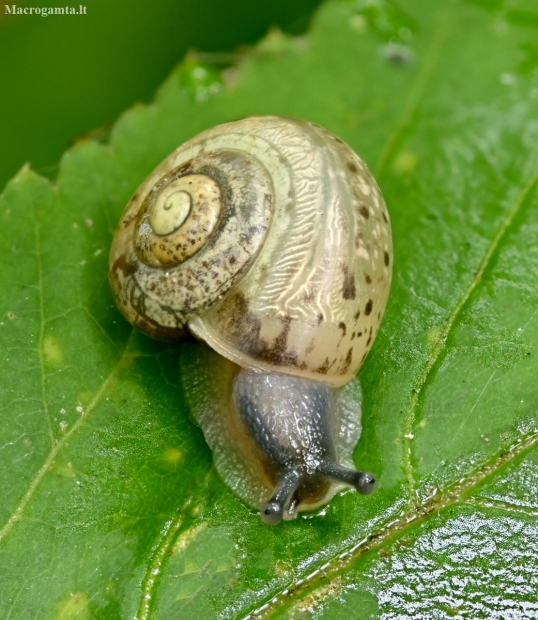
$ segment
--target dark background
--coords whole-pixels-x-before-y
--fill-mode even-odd
[[[60,156],[74,139],[94,129],[113,123],[122,111],[139,101],[150,101],[156,88],[189,50],[229,53],[243,45],[253,44],[273,26],[294,34],[303,33],[319,0],[9,0],[0,0],[0,190],[26,161],[40,173],[54,178]],[[4,5],[16,3],[19,7],[72,6],[77,8],[80,2],[87,7],[87,15],[17,16],[6,14]],[[219,61],[224,61],[232,55],[224,54],[217,57]]]

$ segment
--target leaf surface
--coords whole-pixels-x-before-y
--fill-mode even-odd
[[[531,1],[423,2],[335,2],[322,6],[308,36],[296,40],[273,32],[236,66],[221,73],[190,61],[180,66],[162,86],[153,105],[130,109],[116,124],[108,146],[83,140],[64,155],[55,185],[23,168],[1,197],[0,344],[2,352],[0,454],[0,618],[137,619],[274,617],[373,618],[537,618],[538,467],[537,387],[538,353],[538,59],[534,43],[538,13]],[[107,283],[107,257],[113,230],[128,199],[148,173],[179,144],[207,127],[243,116],[268,113],[302,117],[327,127],[352,145],[371,167],[385,196],[393,226],[395,259],[392,291],[380,334],[359,375],[363,391],[363,435],[354,454],[358,466],[378,473],[379,490],[370,498],[343,492],[323,510],[269,528],[222,484],[212,468],[211,453],[188,414],[204,389],[180,379],[179,358],[209,383],[213,370],[190,349],[152,341],[132,331],[115,309]]]

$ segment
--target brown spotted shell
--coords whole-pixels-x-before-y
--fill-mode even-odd
[[[316,124],[294,119],[269,116],[253,117],[215,127],[196,136],[173,152],[140,187],[122,215],[110,254],[110,279],[117,304],[130,322],[154,337],[175,338],[187,328],[224,356],[245,368],[303,376],[337,386],[349,381],[359,369],[377,333],[389,291],[392,266],[392,244],[388,214],[378,186],[363,161],[342,140]]]

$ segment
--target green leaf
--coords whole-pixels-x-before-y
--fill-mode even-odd
[[[296,40],[274,32],[237,65],[220,75],[209,67],[180,66],[163,85],[153,105],[131,109],[117,122],[107,146],[84,140],[65,154],[55,186],[23,168],[1,197],[0,342],[2,349],[0,455],[2,495],[0,506],[0,618],[115,619],[287,617],[366,618],[537,618],[538,452],[537,404],[538,338],[538,73],[532,62],[537,16],[531,0],[451,2],[417,0],[334,2],[323,5],[308,36]],[[267,113],[301,117],[320,123],[350,143],[370,165],[384,193],[392,219],[395,254],[393,288],[380,334],[359,376],[363,390],[363,432],[354,461],[379,475],[379,491],[366,499],[353,492],[341,493],[324,509],[269,528],[224,486],[212,468],[211,454],[187,410],[198,402],[198,387],[181,384],[179,358],[189,365],[190,349],[152,341],[132,331],[114,307],[107,283],[107,256],[113,231],[126,202],[151,169],[179,144],[208,126],[247,115]]]

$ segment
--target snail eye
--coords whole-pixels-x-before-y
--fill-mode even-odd
[[[374,475],[355,471],[348,456],[342,456],[338,432],[346,432],[337,406],[339,390],[352,382],[378,332],[388,296],[393,262],[390,223],[382,195],[366,165],[345,142],[316,124],[294,119],[269,116],[248,118],[211,128],[179,147],[142,184],[128,204],[118,226],[110,252],[109,277],[115,301],[127,320],[150,336],[165,339],[182,339],[188,330],[233,365],[218,415],[241,433],[250,455],[233,440],[236,464],[255,455],[259,465],[251,486],[263,489],[263,497],[246,494],[245,501],[257,508],[265,521],[272,524],[327,501],[343,483],[366,495],[375,487]],[[289,429],[297,412],[291,394],[297,394],[296,402],[308,402],[309,413],[298,415],[304,430],[299,462],[282,464],[279,437]],[[274,387],[265,392],[265,406],[258,399],[244,396],[234,382],[242,369],[265,379]],[[360,429],[358,411],[346,422]],[[215,431],[200,422],[207,438]],[[259,432],[268,440],[261,443]],[[237,385],[249,382],[242,377]]]

